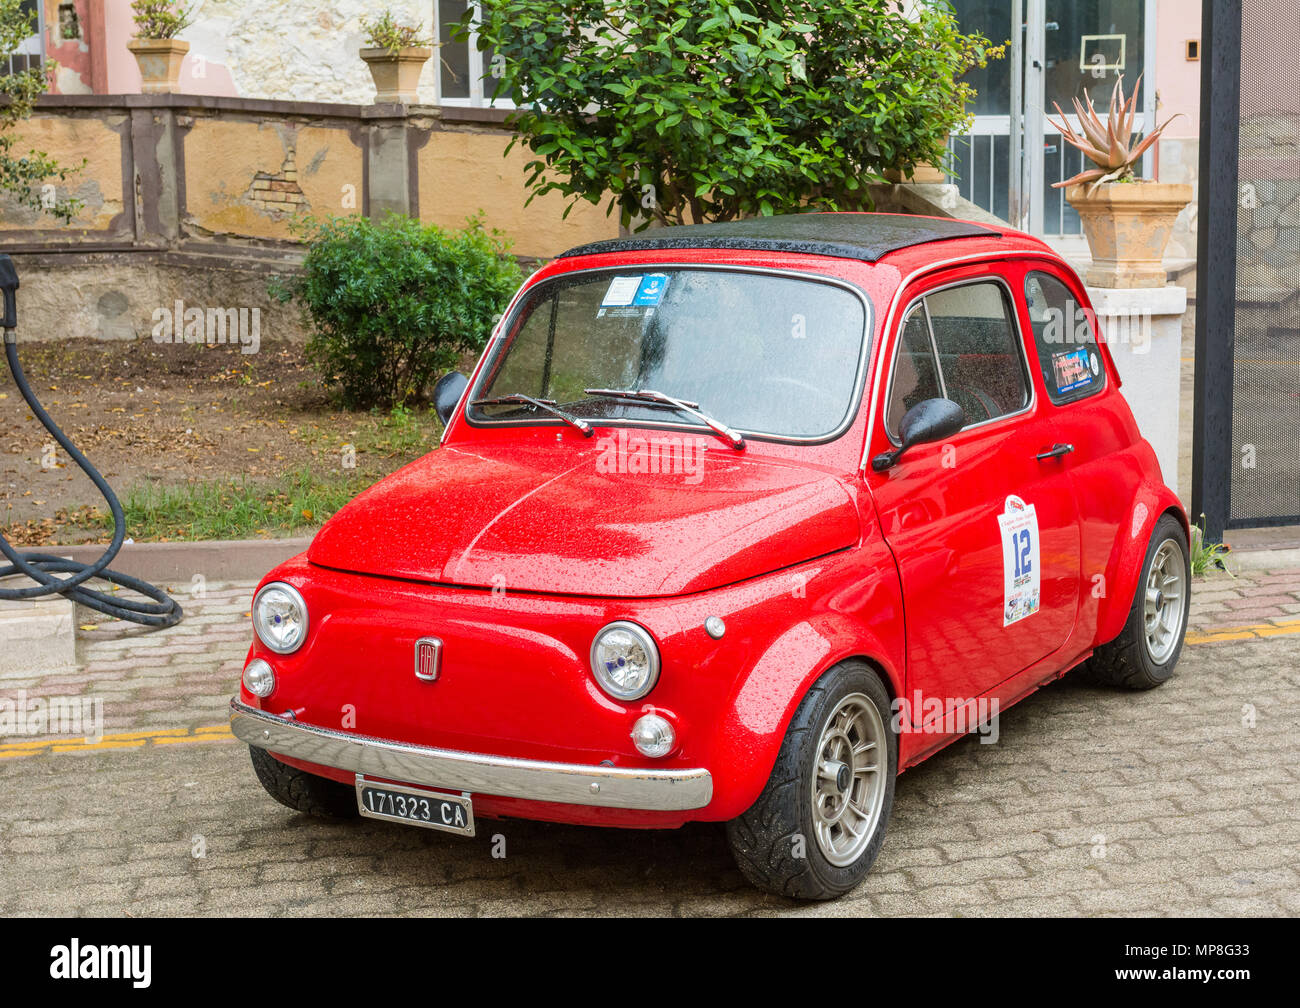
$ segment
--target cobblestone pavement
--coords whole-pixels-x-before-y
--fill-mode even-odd
[[[266,796],[253,776],[246,750],[225,731],[226,706],[247,649],[249,585],[226,585],[186,604],[188,619],[168,632],[149,634],[117,625],[81,630],[79,673],[0,683],[0,697],[94,695],[103,699],[106,735],[97,748],[69,738],[1,739],[0,914],[210,915],[353,914],[465,915],[538,914],[689,915],[1300,914],[1300,570],[1214,576],[1197,582],[1191,634],[1176,678],[1151,694],[1095,690],[1065,678],[1002,715],[998,745],[965,739],[900,778],[890,832],[874,871],[856,891],[834,904],[806,906],[758,894],[732,866],[721,827],[708,825],[655,834],[486,820],[473,840],[365,820],[335,825],[289,812]],[[505,858],[492,856],[497,835],[505,837]]]

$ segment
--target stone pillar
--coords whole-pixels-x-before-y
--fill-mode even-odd
[[[1170,285],[1157,288],[1087,288],[1098,317],[1098,323],[1122,380],[1122,389],[1142,433],[1155,450],[1165,483],[1177,491],[1179,484],[1182,328],[1187,305],[1187,289]]]

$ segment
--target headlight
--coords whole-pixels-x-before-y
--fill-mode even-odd
[[[266,698],[274,691],[275,685],[274,673],[270,665],[262,659],[254,658],[245,668],[243,674],[243,684],[250,693],[261,698]]]
[[[660,662],[657,646],[648,632],[636,624],[625,621],[616,621],[606,626],[596,635],[591,648],[590,661],[593,674],[600,687],[613,698],[626,701],[639,699],[649,693],[658,679]]]
[[[283,582],[273,582],[264,586],[255,596],[252,607],[252,620],[256,634],[265,646],[278,654],[289,654],[301,647],[306,637],[308,625],[308,612],[303,598],[295,588]]]
[[[638,752],[647,757],[654,758],[661,758],[669,754],[676,744],[675,733],[670,722],[656,714],[647,714],[637,720],[632,729],[631,737]]]

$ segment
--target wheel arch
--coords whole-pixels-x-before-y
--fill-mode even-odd
[[[732,785],[716,809],[721,818],[731,818],[744,812],[758,797],[773,770],[781,746],[796,711],[815,684],[830,671],[848,661],[862,661],[880,680],[892,703],[904,694],[903,662],[889,660],[887,647],[867,628],[826,617],[819,620],[805,620],[784,631],[755,663],[748,674],[740,679],[717,735],[717,752],[727,752],[731,761]],[[828,647],[801,671],[790,658],[790,652],[805,652],[810,635],[827,641]]]
[[[1119,635],[1128,617],[1141,577],[1141,568],[1156,525],[1166,516],[1172,516],[1180,523],[1190,550],[1191,530],[1189,519],[1180,501],[1168,487],[1156,484],[1143,484],[1135,497],[1131,523],[1120,527],[1112,549],[1109,571],[1110,590],[1104,595],[1098,616],[1095,646],[1108,643]]]

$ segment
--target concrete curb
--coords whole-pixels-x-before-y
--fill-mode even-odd
[[[1261,548],[1259,549],[1235,549],[1224,558],[1230,570],[1283,570],[1300,569],[1300,548]]]
[[[208,582],[260,580],[271,568],[306,550],[311,541],[310,536],[286,539],[157,543],[139,543],[124,545],[110,565],[111,569],[152,582],[164,584],[189,583],[198,574]],[[98,545],[51,547],[47,550],[89,564],[102,555],[103,547]]]

